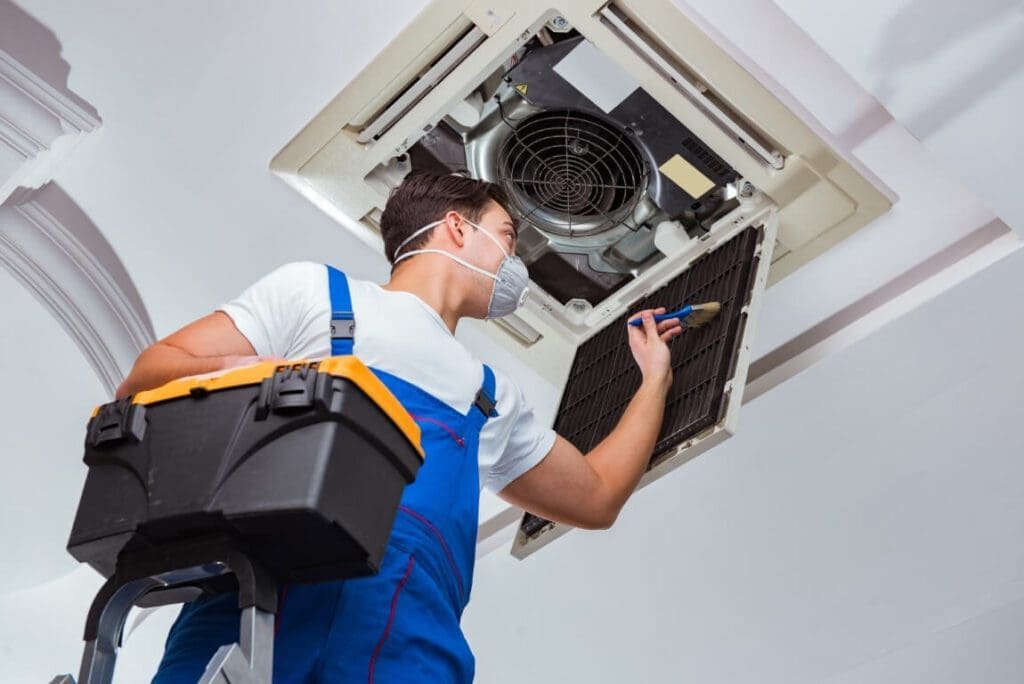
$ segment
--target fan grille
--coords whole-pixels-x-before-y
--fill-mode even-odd
[[[647,184],[647,165],[625,131],[588,114],[570,111],[547,111],[528,117],[518,124],[498,153],[498,182],[505,188],[524,219],[545,230],[561,235],[593,234],[615,227],[630,215],[642,196]]]

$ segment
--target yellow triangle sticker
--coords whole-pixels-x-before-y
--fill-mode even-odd
[[[515,89],[520,95],[525,97],[527,93],[528,85],[525,83],[520,83],[515,86]]]

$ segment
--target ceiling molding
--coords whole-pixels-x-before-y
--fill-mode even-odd
[[[132,280],[109,244],[85,213],[53,182],[38,189],[18,189],[0,207],[0,262],[49,310],[80,348],[111,396],[139,353],[155,339],[152,324]]]
[[[54,170],[68,155],[82,135],[96,129],[102,121],[94,109],[67,91],[62,84],[52,84],[30,70],[5,51],[0,50],[0,199],[5,199],[17,186],[38,186],[51,178]],[[57,141],[67,136],[73,139],[57,145]]]

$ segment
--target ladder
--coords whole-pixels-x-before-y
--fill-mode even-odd
[[[91,605],[86,621],[84,636],[85,647],[77,682],[70,674],[57,675],[49,684],[110,684],[128,613],[134,605],[156,606],[189,601],[204,593],[231,590],[237,585],[240,613],[240,638],[238,643],[221,646],[212,657],[198,684],[272,684],[274,624],[278,599],[277,580],[244,552],[244,545],[231,537],[218,535],[210,537],[170,543],[142,550],[123,552],[118,559],[115,572],[99,590]]]

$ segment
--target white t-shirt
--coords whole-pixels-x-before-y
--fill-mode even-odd
[[[449,331],[438,313],[417,296],[406,292],[385,290],[375,283],[348,278],[354,317],[356,322],[353,353],[366,365],[390,373],[425,390],[460,413],[467,414],[483,381],[483,366]],[[331,355],[330,324],[331,307],[326,266],[312,262],[296,262],[283,265],[253,284],[234,300],[221,307],[260,355],[273,355],[288,358],[317,358]],[[541,461],[555,443],[555,431],[540,424],[519,388],[506,376],[495,369],[497,417],[488,418],[482,429],[478,457],[481,486],[497,492]]]

